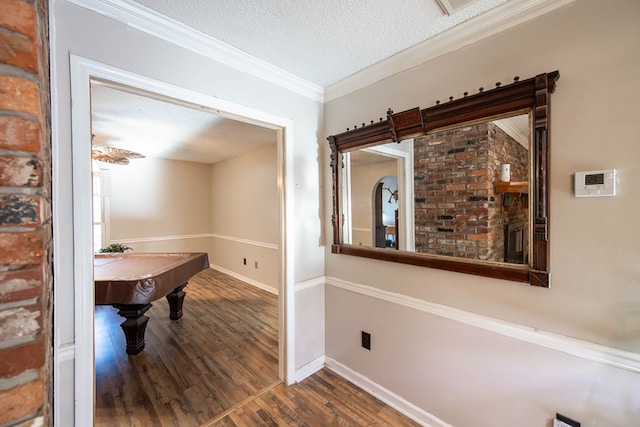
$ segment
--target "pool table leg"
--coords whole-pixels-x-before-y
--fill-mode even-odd
[[[176,288],[170,293],[165,296],[169,304],[170,310],[170,320],[177,320],[181,318],[183,314],[183,303],[186,293],[182,289],[189,283],[186,282]]]
[[[143,314],[150,308],[151,308],[152,304],[141,304],[137,305],[129,304],[114,304],[114,307],[119,308],[119,315],[127,319],[120,325],[124,333],[126,340],[126,352],[131,355],[135,355],[141,352],[145,346],[145,333],[146,327],[149,317]]]

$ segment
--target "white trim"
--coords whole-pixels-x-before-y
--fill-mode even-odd
[[[215,264],[211,265],[210,264],[210,268],[221,272],[251,285],[276,295],[279,293],[277,288],[274,288],[264,283],[255,280],[237,273]]]
[[[280,249],[278,245],[269,243],[250,240],[217,234],[211,234],[211,237],[219,239],[232,241],[238,243],[270,249],[276,250]]]
[[[72,57],[70,64],[72,129],[71,129],[73,218],[72,222],[73,238],[73,269],[75,349],[74,367],[75,397],[75,416],[76,424],[93,423],[95,394],[94,379],[94,286],[86,286],[93,283],[93,224],[91,207],[93,203],[92,186],[92,174],[91,145],[90,70]]]
[[[325,367],[325,360],[326,360],[325,356],[321,356],[316,359],[310,362],[304,366],[296,370],[296,382],[300,382],[319,371]]]
[[[413,144],[414,140],[410,138],[397,143],[380,145],[363,149],[366,151],[377,153],[396,159],[397,163],[398,192],[401,203],[398,203],[400,222],[398,233],[400,237],[400,250],[415,251],[414,217],[414,197],[410,196],[414,194],[414,157]],[[406,145],[410,145],[409,150],[402,150],[397,148],[399,144]]]
[[[121,23],[212,59],[235,69],[266,81],[318,102],[327,102],[335,99],[455,50],[459,49],[569,4],[576,0],[512,0],[475,18],[464,25],[456,26],[413,47],[399,53],[349,77],[323,88],[183,24],[130,0],[67,0],[68,2],[115,20]]]
[[[400,144],[411,145],[410,150],[397,149],[398,144],[386,144],[373,147],[368,147],[361,149],[364,151],[383,155],[397,161],[398,192],[399,196],[398,211],[400,222],[398,233],[400,237],[400,249],[412,251],[415,247],[415,241],[413,233],[408,232],[413,229],[414,219],[414,197],[404,197],[408,194],[413,194],[414,183],[413,149],[413,139],[407,139],[400,142]],[[344,224],[342,228],[342,242],[356,244],[353,240],[353,232],[372,233],[372,228],[353,226],[351,171],[350,152],[343,154],[342,167],[340,171],[342,216],[344,220]],[[372,242],[376,237],[372,236]]]
[[[326,87],[324,97],[325,102],[331,101],[370,85],[396,74],[418,66],[440,56],[472,44],[508,29],[557,9],[571,3],[576,0],[512,0],[471,20],[463,25],[456,26],[415,46],[382,61],[362,71]]]
[[[439,5],[444,13],[447,15],[451,15],[456,12],[456,8],[452,6],[449,0],[436,0]]]
[[[75,346],[73,345],[65,345],[67,346],[62,346],[58,348],[58,350],[56,354],[56,357],[59,363],[60,362],[69,361],[75,359]]]
[[[75,358],[75,346],[62,341],[61,326],[64,309],[58,309],[64,306],[59,290],[62,284],[71,280],[72,274],[67,264],[63,263],[60,256],[53,256],[53,263],[54,276],[53,281],[53,348],[52,352],[53,378],[53,394],[52,398],[53,414],[53,424],[58,426],[69,425],[68,420],[74,420],[73,416],[68,415],[62,410],[64,391],[73,388],[73,379],[62,373],[64,365]],[[57,101],[60,97],[58,86],[53,79],[58,75],[57,60],[57,33],[56,14],[52,12],[54,4],[49,4],[49,18],[50,74],[51,118],[51,145],[52,209],[54,213],[62,203],[60,188],[62,184],[60,178],[62,171],[66,171],[62,162],[58,161],[62,157],[60,139],[60,111],[57,106]],[[60,237],[65,235],[65,231],[70,231],[71,226],[63,220],[63,215],[52,214],[52,242],[53,252],[59,254],[64,253],[63,242],[68,244],[68,237],[64,240]]]
[[[338,199],[338,205],[341,206],[341,211],[343,222],[343,226],[341,227],[342,235],[341,237],[343,242],[353,244],[353,231],[355,231],[353,226],[352,201],[352,195],[351,191],[352,185],[352,181],[351,152],[345,152],[338,156],[339,163],[337,166],[337,172],[340,185],[340,199]]]
[[[108,243],[121,243],[126,244],[135,243],[154,242],[159,241],[178,240],[182,240],[204,238],[210,238],[215,236],[210,233],[204,233],[202,234],[181,235],[167,236],[143,237],[136,238],[122,239],[110,239]]]
[[[380,289],[366,285],[358,284],[333,277],[327,277],[325,283],[328,285],[421,311],[516,339],[610,366],[636,373],[640,373],[640,354],[610,347],[558,334],[473,313],[448,306],[433,303],[420,299]]]
[[[275,250],[279,249],[278,244],[268,243],[222,235],[211,233],[202,233],[200,234],[181,235],[146,237],[140,237],[124,239],[110,239],[109,242],[112,243],[116,242],[128,244],[131,243],[138,243],[162,241],[175,240],[182,240],[204,238],[214,238],[231,241],[238,243]]]
[[[370,232],[372,231],[371,228],[363,227],[352,227],[353,232],[354,231],[363,232]]]
[[[493,123],[500,128],[512,138],[515,140],[526,149],[529,150],[530,142],[530,137],[529,133],[523,133],[521,129],[517,126],[514,123],[509,117],[505,119],[500,119],[493,122]],[[527,129],[531,129],[530,123]]]
[[[292,218],[294,181],[293,174],[293,124],[292,120],[189,90],[91,60],[70,53],[72,108],[72,137],[71,144],[73,161],[72,178],[73,194],[66,194],[66,200],[73,198],[73,233],[74,245],[73,260],[67,262],[73,265],[73,280],[75,296],[74,317],[76,326],[75,349],[75,425],[93,425],[94,394],[93,319],[93,286],[85,286],[93,281],[93,250],[91,246],[91,209],[86,209],[92,205],[91,180],[86,178],[91,176],[90,135],[90,79],[99,79],[119,85],[135,88],[221,111],[230,116],[239,117],[277,130],[279,195],[281,199],[281,241],[279,246],[281,253],[280,295],[285,295],[279,299],[279,343],[279,371],[281,378],[289,384],[295,376],[295,316],[294,271],[295,257],[293,247],[293,222],[285,219]],[[64,218],[59,222],[63,229],[70,229],[69,218]],[[58,171],[62,167],[61,160],[54,158],[53,170]],[[64,186],[58,190],[62,193],[68,192]],[[54,144],[63,144],[56,139]]]
[[[295,288],[295,292],[298,292],[313,288],[313,287],[320,286],[324,286],[325,280],[325,276],[320,276],[322,277],[318,277],[301,282],[296,283]]]
[[[294,191],[295,186],[294,171],[294,135],[293,122],[289,120],[277,130],[278,145],[277,149],[278,191],[280,218],[280,256],[281,262],[279,298],[279,375],[288,386],[295,381],[295,364],[296,349],[295,338],[296,334],[295,323],[295,262]],[[284,354],[285,364],[282,360]]]
[[[427,427],[452,427],[451,425],[418,407],[408,401],[357,372],[329,357],[326,357],[326,366],[337,374],[351,382],[413,420]]]
[[[324,91],[322,87],[294,75],[277,67],[183,24],[179,22],[130,0],[67,0],[68,2],[115,20],[123,24],[164,40],[214,60],[235,69],[286,89],[317,102],[323,102]]]

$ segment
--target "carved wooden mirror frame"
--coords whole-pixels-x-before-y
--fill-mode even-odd
[[[390,109],[387,119],[327,137],[332,151],[331,157],[333,200],[333,239],[332,252],[453,271],[527,283],[536,286],[549,287],[550,281],[549,250],[550,245],[549,216],[549,174],[550,94],[554,92],[560,72],[554,71],[525,80],[515,77],[513,83],[503,86],[499,83],[491,90],[469,95],[457,100],[450,98],[448,102],[424,109],[417,108],[394,114]],[[532,161],[530,172],[531,187],[530,191],[533,227],[530,265],[515,265],[458,258],[346,244],[341,242],[342,230],[342,215],[340,209],[340,176],[339,172],[341,153],[362,147],[400,141],[454,126],[526,110],[533,116]]]

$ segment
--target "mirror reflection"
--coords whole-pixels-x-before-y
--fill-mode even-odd
[[[342,242],[355,245],[504,263],[528,264],[530,248],[530,220],[528,191],[530,178],[530,115],[526,113],[495,120],[466,124],[400,142],[362,148],[344,153],[342,159],[343,231]]]

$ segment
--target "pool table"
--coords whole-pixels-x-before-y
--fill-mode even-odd
[[[95,305],[111,305],[119,309],[118,314],[127,319],[121,324],[126,340],[126,353],[132,355],[140,353],[145,347],[145,330],[149,317],[144,314],[152,306],[151,302],[166,296],[170,309],[170,320],[179,320],[183,314],[182,306],[186,294],[183,290],[192,276],[210,267],[207,253],[200,253],[114,253],[94,254]]]

